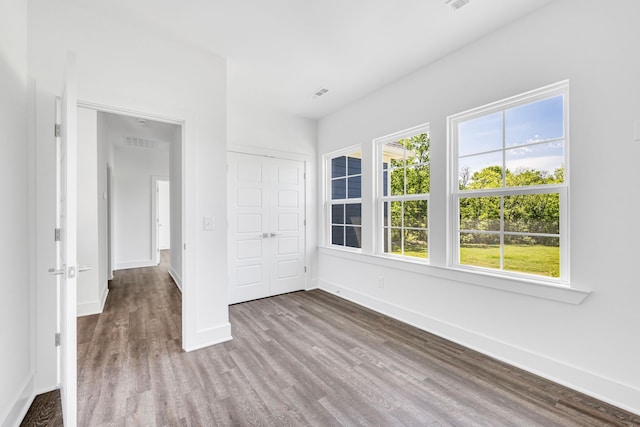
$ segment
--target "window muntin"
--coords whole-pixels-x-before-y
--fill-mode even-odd
[[[415,258],[424,260],[428,259],[428,224],[430,177],[430,139],[427,126],[422,126],[377,140],[378,150],[379,186],[378,197],[381,215],[380,234],[379,239],[381,252],[388,255]]]
[[[327,165],[329,172],[329,194],[327,206],[329,223],[328,244],[338,246],[354,248],[361,248],[362,222],[361,224],[362,208],[361,200],[362,192],[362,163],[360,151],[354,150],[327,158]]]
[[[454,222],[453,264],[460,267],[486,269],[522,276],[532,275],[543,279],[564,282],[568,281],[568,252],[566,234],[568,184],[565,178],[568,142],[566,109],[569,86],[564,82],[483,108],[449,118],[454,168],[457,174],[452,180]]]

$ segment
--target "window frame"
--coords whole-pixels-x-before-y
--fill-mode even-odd
[[[447,265],[452,268],[473,272],[495,275],[503,277],[522,279],[557,285],[568,286],[570,281],[569,250],[569,229],[568,225],[569,211],[570,168],[569,161],[570,138],[569,113],[569,81],[565,80],[560,82],[514,96],[447,117],[447,138],[449,158],[448,165],[450,169],[447,182],[449,198],[448,214]],[[541,144],[556,140],[563,140],[564,181],[560,184],[546,184],[542,185],[489,188],[474,190],[459,190],[459,154],[458,125],[463,122],[521,106],[552,98],[558,96],[563,96],[563,122],[564,130],[562,138],[551,139],[540,143]],[[551,277],[509,270],[504,270],[504,235],[518,235],[513,232],[505,232],[502,204],[503,197],[515,195],[550,194],[559,193],[559,259],[560,272],[559,277]],[[460,264],[460,199],[470,197],[500,197],[501,202],[500,217],[500,230],[496,233],[500,238],[500,269]],[[505,164],[505,154],[509,148],[505,143],[503,122],[502,146],[500,150],[503,158],[503,181],[506,173]],[[525,235],[537,235],[528,231]]]
[[[364,213],[362,201],[363,187],[363,170],[364,162],[362,162],[363,153],[360,144],[349,147],[325,154],[323,159],[324,187],[324,217],[323,221],[324,239],[323,237],[324,246],[334,249],[361,253],[363,245],[362,243],[363,232],[362,217]],[[348,158],[349,154],[360,153],[361,167],[360,174],[353,175],[349,175],[347,168],[345,178],[352,176],[360,176],[360,198],[332,199],[332,183],[334,179],[332,176],[332,160],[344,156]],[[332,243],[332,232],[333,222],[332,207],[335,205],[346,205],[349,204],[360,204],[361,219],[359,225],[351,224],[360,229],[360,247],[346,246],[346,237],[344,244],[340,245]],[[341,224],[347,227],[346,219],[345,224]]]
[[[380,137],[373,140],[374,152],[375,193],[376,225],[374,234],[375,248],[374,252],[376,256],[386,257],[398,260],[424,264],[430,264],[431,247],[429,235],[431,216],[430,192],[415,194],[392,195],[390,191],[384,197],[384,182],[383,153],[385,144],[401,139],[409,138],[425,132],[431,139],[429,123],[424,123],[404,130]],[[392,229],[384,225],[384,206],[386,202],[405,202],[407,201],[426,201],[427,205],[427,221],[425,230],[427,234],[427,257],[423,258],[402,254],[394,254],[389,252],[385,252],[384,248],[386,228]],[[402,247],[404,253],[404,232],[406,228],[404,225],[404,216],[403,214],[401,230],[402,230]],[[407,164],[403,166],[406,176]],[[392,176],[388,176],[388,182],[389,184]],[[429,168],[431,168],[431,161],[428,161]]]

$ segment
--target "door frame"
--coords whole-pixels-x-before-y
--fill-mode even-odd
[[[153,258],[158,265],[160,263],[159,222],[159,183],[164,182],[169,183],[169,177],[165,176],[158,176],[154,175],[152,178],[152,185],[151,189],[152,193],[152,197],[151,228],[151,247]]]
[[[318,196],[317,185],[318,187],[316,157],[306,154],[283,151],[260,147],[250,146],[239,144],[229,144],[227,148],[227,154],[234,153],[278,158],[286,160],[295,160],[304,162],[305,186],[305,216],[306,220],[305,235],[305,263],[307,270],[305,276],[305,290],[314,289],[318,287],[318,282],[317,277],[314,277],[314,264],[312,255],[315,251],[314,248],[317,247],[317,216],[316,201]],[[227,206],[227,218],[229,214],[229,206]]]
[[[182,266],[181,286],[182,294],[182,329],[181,346],[185,350],[196,347],[189,341],[196,338],[188,332],[196,329],[193,323],[196,318],[197,301],[193,298],[190,289],[192,278],[196,277],[195,253],[191,255],[186,249],[186,242],[195,242],[196,229],[193,222],[185,219],[195,217],[196,207],[195,187],[196,177],[196,146],[194,126],[196,119],[194,112],[162,107],[155,104],[137,104],[127,107],[123,106],[121,100],[110,99],[105,102],[100,102],[96,100],[78,99],[78,107],[91,109],[101,112],[129,116],[149,120],[173,124],[181,127],[181,175],[182,197],[181,205],[182,217],[180,224],[173,224],[174,227],[179,226],[181,230]]]

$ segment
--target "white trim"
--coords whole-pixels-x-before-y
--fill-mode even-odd
[[[402,168],[404,172],[404,188],[405,194],[399,195],[392,195],[390,190],[388,196],[383,196],[383,179],[384,171],[382,167],[384,155],[384,146],[388,143],[426,133],[431,145],[430,125],[428,122],[388,135],[373,139],[374,154],[373,169],[373,175],[375,180],[373,192],[373,215],[375,227],[374,234],[374,254],[385,256],[392,256],[411,259],[420,259],[406,255],[392,255],[384,251],[384,233],[396,227],[388,226],[386,231],[384,224],[384,203],[389,202],[402,202],[404,207],[404,201],[427,201],[427,226],[425,230],[427,234],[427,258],[421,258],[419,262],[429,263],[431,248],[429,236],[430,228],[430,210],[431,206],[430,199],[430,193],[406,194],[406,179],[408,167],[406,161],[407,148],[403,147],[404,160]],[[404,254],[404,231],[409,227],[405,227],[403,214],[402,224],[399,228],[401,231],[402,251]],[[390,189],[392,168],[390,162],[387,168],[387,180]],[[431,167],[431,161],[422,164]],[[429,148],[429,157],[431,157],[431,148]],[[389,210],[389,218],[391,221],[391,214]],[[428,186],[431,188],[431,181]]]
[[[172,266],[169,266],[168,271],[169,274],[173,280],[180,292],[182,293],[182,282],[181,278],[173,268]]]
[[[304,212],[306,224],[305,229],[305,266],[307,266],[307,271],[305,274],[305,286],[309,285],[311,275],[309,270],[312,264],[312,255],[315,251],[315,240],[309,230],[315,230],[316,226],[312,210],[308,208],[312,205],[313,195],[315,195],[314,188],[316,184],[312,178],[312,174],[315,157],[305,154],[283,151],[265,147],[260,147],[238,144],[229,144],[227,148],[227,166],[229,153],[245,154],[266,157],[270,157],[304,162],[305,200],[305,208]],[[227,227],[229,222],[227,217]]]
[[[90,315],[99,314],[103,312],[106,301],[109,291],[107,287],[99,300],[83,303],[77,304],[77,317],[81,317]]]
[[[182,230],[182,272],[181,281],[183,294],[182,299],[182,348],[197,348],[197,343],[202,341],[197,332],[197,268],[196,264],[197,224],[201,223],[194,220],[197,210],[196,189],[197,177],[196,173],[197,165],[196,155],[197,147],[196,131],[197,127],[197,116],[195,112],[171,107],[159,106],[155,103],[126,101],[131,107],[113,107],[113,105],[122,105],[122,98],[105,93],[93,93],[88,97],[94,101],[79,100],[78,105],[83,107],[116,114],[132,116],[181,126],[182,176],[182,223],[173,226],[180,226]],[[194,284],[189,285],[192,279]]]
[[[470,271],[448,267],[442,267],[431,265],[419,260],[415,261],[405,258],[358,253],[332,248],[322,247],[318,250],[322,254],[385,267],[397,269],[427,276],[450,280],[468,285],[479,286],[506,292],[514,293],[576,305],[580,304],[590,295],[592,291],[534,280],[527,278],[506,276],[483,271]]]
[[[231,331],[231,326],[229,322],[226,322],[215,327],[197,330],[196,335],[197,340],[190,342],[188,346],[183,345],[184,350],[188,352],[224,342],[232,340]]]
[[[323,155],[321,176],[322,182],[322,201],[321,216],[320,220],[322,225],[321,229],[320,244],[324,246],[333,247],[351,251],[362,252],[362,238],[364,230],[362,222],[358,227],[360,230],[360,247],[351,247],[344,245],[332,245],[330,241],[331,235],[331,221],[332,215],[330,211],[333,204],[361,204],[361,218],[363,211],[363,201],[362,196],[365,189],[363,185],[364,169],[363,152],[361,144],[357,144],[349,147],[340,149]],[[361,197],[349,199],[336,199],[335,203],[331,196],[331,184],[332,178],[330,170],[332,166],[331,162],[335,157],[348,156],[355,153],[359,153],[361,161],[361,171],[359,175],[361,179]],[[348,170],[346,173],[345,178],[348,177]]]
[[[34,389],[35,383],[35,373],[32,372],[27,379],[24,386],[16,398],[13,404],[11,405],[2,422],[2,427],[19,426],[27,413],[37,394]]]
[[[559,82],[449,116],[446,121],[447,127],[447,193],[448,197],[446,226],[447,230],[446,264],[449,268],[477,273],[517,278],[521,277],[528,281],[570,286],[569,263],[569,229],[568,225],[569,211],[569,148],[570,144],[569,127],[569,80]],[[506,162],[505,152],[515,147],[508,147],[504,144],[505,130],[502,122],[502,144],[500,149],[485,151],[502,153],[503,187],[478,190],[459,190],[458,124],[494,113],[500,112],[504,115],[505,110],[551,98],[557,96],[563,96],[563,137],[548,140],[563,140],[563,154],[564,182],[560,184],[520,187],[505,187]],[[510,234],[503,229],[503,206],[501,201],[500,230],[496,233],[500,238],[500,267],[495,269],[461,264],[459,257],[460,251],[459,234],[459,200],[463,198],[480,197],[503,197],[516,194],[542,194],[545,193],[558,193],[560,200],[560,211],[558,239],[560,243],[559,252],[559,278],[542,276],[529,280],[530,274],[504,270],[504,248],[503,237]],[[472,153],[473,157],[483,153]]]
[[[325,291],[413,326],[521,369],[634,413],[640,414],[640,389],[613,379],[602,376],[565,362],[545,356],[474,331],[371,297],[348,289],[326,280],[319,279],[319,288]]]
[[[137,260],[134,261],[121,262],[117,264],[115,270],[121,270],[137,268],[152,267],[158,266],[154,260]]]

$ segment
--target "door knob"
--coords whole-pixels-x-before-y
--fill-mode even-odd
[[[88,266],[79,266],[78,268],[78,272],[82,272],[90,270],[92,270],[92,267]]]
[[[64,273],[64,268],[61,269],[49,268],[48,271],[49,274],[54,275],[63,275]]]

